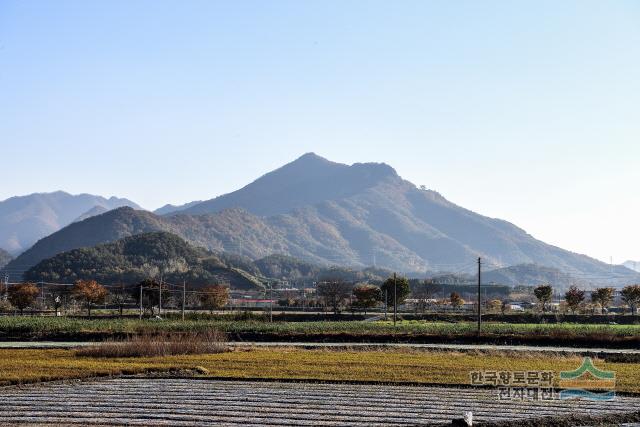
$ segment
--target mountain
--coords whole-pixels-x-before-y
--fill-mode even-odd
[[[1,248],[0,249],[0,268],[1,268],[8,264],[13,258],[8,252]]]
[[[312,205],[323,201],[340,199],[357,194],[371,187],[389,175],[395,175],[395,170],[384,164],[355,164],[351,166],[333,162],[311,153],[307,153],[295,161],[263,176],[239,190],[195,205],[180,211],[184,214],[201,214],[218,212],[225,209],[240,207],[258,216],[269,216],[286,213],[301,206]]]
[[[198,204],[202,203],[202,201],[193,201],[183,205],[179,205],[167,204],[157,209],[153,212],[158,215],[165,215],[182,211]]]
[[[91,217],[94,216],[99,215],[108,211],[109,209],[106,208],[102,206],[94,206],[94,207],[90,209],[86,212],[81,215],[72,222],[78,222]]]
[[[130,235],[152,231],[169,231],[190,242],[216,252],[231,252],[256,260],[274,254],[285,255],[315,264],[347,266],[357,268],[373,265],[402,272],[422,272],[429,271],[474,273],[476,257],[482,257],[486,267],[531,264],[557,269],[580,280],[616,284],[637,281],[639,275],[623,266],[614,267],[584,255],[573,253],[540,241],[507,221],[486,217],[456,205],[434,191],[420,189],[402,178],[389,165],[376,163],[357,163],[350,166],[332,162],[313,154],[306,155],[266,175],[239,190],[163,216],[126,208],[116,209],[71,225],[43,239],[11,263],[8,267],[30,266],[61,251],[113,241]]]
[[[625,261],[622,265],[627,268],[628,268],[637,272],[640,272],[640,261],[635,261],[627,260],[629,261]]]
[[[19,271],[25,271],[39,262],[62,252],[84,247],[90,247],[115,241],[128,236],[157,231],[165,231],[173,233],[196,245],[217,252],[227,252],[247,256],[252,259],[258,259],[273,254],[306,253],[302,248],[290,242],[260,218],[240,209],[229,209],[213,215],[180,215],[164,217],[145,211],[137,210],[127,207],[122,207],[69,225],[61,230],[42,239],[7,265],[6,269],[12,276],[12,280],[19,280]],[[309,257],[323,262],[321,257],[313,257],[309,252]]]
[[[61,191],[50,193],[37,193],[25,196],[13,197],[0,202],[0,246],[13,254],[18,254],[31,246],[39,239],[61,229],[92,209],[98,207],[108,210],[123,206],[140,207],[129,200],[113,197],[107,199],[103,197],[88,194],[72,195]]]
[[[482,273],[482,284],[494,283],[510,285],[529,285],[552,284],[556,289],[561,290],[572,285],[583,285],[583,281],[578,279],[555,268],[542,266],[534,264],[522,264],[488,271]],[[477,275],[473,278],[473,282],[477,282]]]
[[[329,278],[350,281],[374,280],[380,282],[388,277],[392,272],[377,270],[355,270],[334,267],[327,268],[285,256],[273,255],[254,261],[237,255],[225,253],[213,253],[205,249],[191,245],[176,235],[166,232],[151,232],[131,236],[109,243],[67,251],[41,261],[24,274],[24,280],[72,283],[80,279],[94,279],[105,285],[132,285],[150,277],[161,277],[168,283],[188,283],[190,287],[218,283],[229,283],[233,289],[255,290],[264,289],[264,281],[281,279],[302,283],[309,283]]]
[[[122,238],[153,231],[168,231],[168,227],[163,223],[162,219],[149,212],[136,210],[128,207],[123,207],[112,210],[100,215],[90,217],[79,222],[75,222],[52,234],[43,238],[13,260],[6,266],[6,270],[11,270],[12,277],[16,271],[24,271],[42,261],[60,253],[83,247],[90,247],[115,241]],[[19,278],[15,275],[15,279]]]
[[[396,170],[385,164],[356,164],[349,166],[329,161],[309,152],[293,162],[265,175],[239,190],[196,205],[181,212],[185,214],[215,213],[230,207],[240,207],[257,216],[265,217],[262,221],[302,249],[290,253],[298,258],[352,265],[366,265],[375,262],[383,266],[406,271],[441,270],[452,264],[459,265],[478,256],[493,264],[500,265],[536,264],[557,268],[572,274],[611,277],[611,266],[586,256],[574,253],[541,242],[507,221],[486,217],[451,203],[435,191],[421,189],[397,175]],[[634,275],[627,268],[614,268],[615,279],[626,280]]]
[[[150,277],[159,277],[162,273],[163,280],[169,283],[180,283],[187,280],[191,286],[205,285],[219,282],[228,283],[235,289],[253,289],[262,287],[261,281],[249,273],[228,265],[209,251],[192,246],[178,236],[165,232],[155,232],[135,235],[109,243],[87,248],[76,249],[58,254],[53,257],[40,262],[25,273],[25,280],[72,283],[79,279],[94,279],[103,284],[112,285],[121,284],[132,285]]]

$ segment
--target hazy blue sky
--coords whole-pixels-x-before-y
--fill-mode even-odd
[[[208,198],[230,191],[308,151],[345,163],[373,161],[390,163],[406,179],[436,190],[458,204],[487,215],[507,219],[547,242],[616,263],[640,256],[640,1],[532,1],[528,2],[444,1],[173,1],[4,1],[0,1],[0,142],[3,176],[0,197],[57,190],[127,197],[148,208]]]

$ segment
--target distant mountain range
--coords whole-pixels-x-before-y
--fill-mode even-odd
[[[530,285],[549,284],[553,284],[555,288],[560,290],[568,287],[572,285],[584,285],[589,282],[570,275],[555,268],[542,266],[534,264],[521,264],[487,271],[482,274],[482,283],[485,284],[493,283],[509,285],[530,284]],[[477,274],[473,279],[477,282]]]
[[[640,275],[622,266],[614,267],[584,255],[573,253],[539,241],[511,223],[483,216],[451,203],[435,191],[421,189],[401,178],[389,165],[373,163],[346,165],[333,162],[309,153],[236,191],[210,200],[159,210],[162,215],[125,208],[116,209],[72,224],[42,239],[10,263],[9,267],[24,268],[63,251],[110,242],[131,235],[154,231],[168,231],[209,250],[230,252],[257,259],[273,254],[287,255],[316,264],[352,266],[356,268],[374,265],[402,272],[448,271],[474,273],[476,257],[482,257],[487,270],[508,266],[531,264],[559,270],[576,278],[606,283],[621,284],[639,280]]]
[[[640,272],[640,261],[635,261],[627,260],[629,261],[625,261],[622,265],[628,268],[637,272]]]
[[[164,215],[179,212],[201,203],[203,201],[194,201],[183,205],[179,205],[167,204],[157,209],[153,212],[158,215]]]
[[[88,212],[103,213],[95,211],[96,207],[108,210],[124,206],[139,208],[139,206],[129,200],[113,197],[107,199],[103,197],[88,194],[72,195],[61,191],[50,193],[37,193],[25,196],[13,197],[0,202],[0,247],[12,254],[17,254],[31,247],[36,241],[57,231],[76,220],[87,218]]]

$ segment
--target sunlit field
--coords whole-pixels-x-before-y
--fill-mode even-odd
[[[470,353],[405,350],[312,350],[284,348],[280,349],[255,349],[237,350],[216,354],[130,358],[101,358],[78,356],[74,350],[0,350],[0,383],[4,385],[52,380],[158,372],[190,371],[190,375],[215,378],[240,379],[271,379],[395,383],[409,383],[469,385],[469,372],[476,370],[549,371],[573,370],[580,365],[582,358],[577,356],[550,355],[491,352],[474,352]],[[594,360],[599,368],[617,372],[617,391],[640,392],[640,370],[635,363],[612,363]]]

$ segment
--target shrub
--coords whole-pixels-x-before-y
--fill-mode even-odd
[[[147,357],[196,354],[221,353],[227,349],[225,334],[216,330],[210,330],[203,332],[179,333],[163,333],[157,334],[147,333],[131,337],[123,341],[112,341],[82,348],[76,351],[76,356],[103,357],[113,358],[126,357]]]

